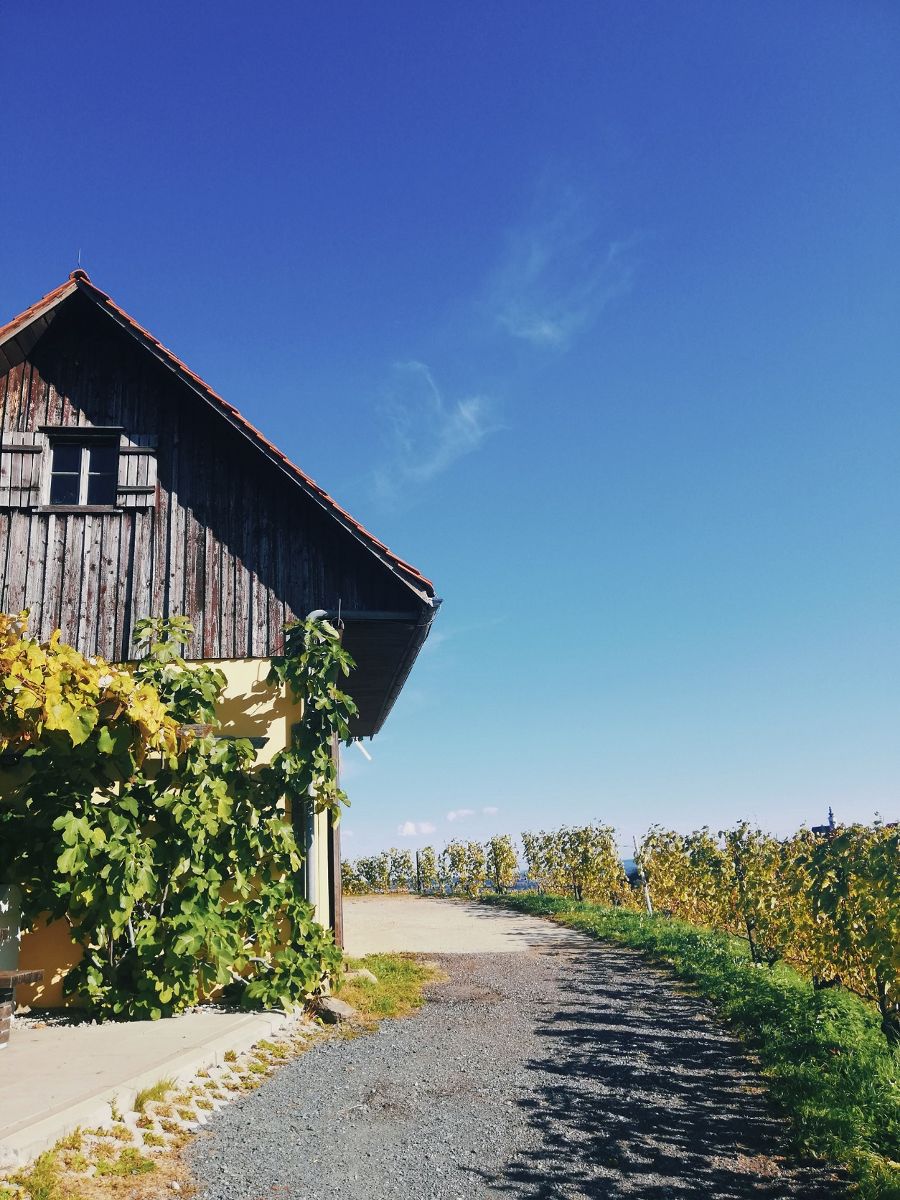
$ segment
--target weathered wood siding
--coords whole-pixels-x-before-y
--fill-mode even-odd
[[[409,593],[376,559],[222,417],[88,302],[73,296],[25,360],[0,378],[0,433],[3,441],[45,425],[122,426],[131,440],[149,439],[157,445],[155,503],[112,513],[36,512],[34,506],[0,509],[0,611],[31,610],[31,629],[45,638],[56,628],[81,651],[119,660],[131,656],[133,623],[145,616],[187,614],[196,626],[190,657],[227,658],[266,656],[281,651],[283,623],[316,608],[390,610],[410,608]],[[321,414],[297,414],[297,420],[323,421]]]

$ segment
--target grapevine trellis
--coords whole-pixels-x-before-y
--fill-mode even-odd
[[[611,827],[600,824],[521,834],[529,886],[582,901],[644,909],[650,900],[656,913],[711,927],[745,939],[754,962],[766,967],[785,960],[810,978],[816,987],[843,985],[877,1005],[886,1037],[900,1042],[900,826],[880,823],[801,831],[781,840],[743,823],[714,835],[706,828],[686,835],[657,828],[650,829],[636,853],[637,875],[627,879]],[[519,871],[513,839],[504,835],[486,843],[453,841],[439,855],[431,846],[417,852],[418,870],[409,851],[393,850],[343,865],[350,892],[402,890],[475,896],[490,887],[499,892],[511,887]],[[498,874],[490,867],[500,853],[504,865]]]
[[[715,837],[707,828],[687,835],[655,828],[644,839],[638,857],[656,905],[678,917],[747,938],[754,961],[771,965],[782,959],[798,967],[820,987],[842,984],[878,1005],[886,1037],[900,1042],[900,826],[878,823],[868,826],[858,824],[817,831],[804,829],[782,841],[744,823]]]

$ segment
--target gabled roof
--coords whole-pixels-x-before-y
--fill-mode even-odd
[[[331,496],[289,459],[236,409],[216,392],[91,281],[84,270],[72,271],[70,278],[0,329],[0,371],[4,371],[26,356],[49,325],[58,307],[77,292],[85,296],[228,421],[304,491],[393,572],[429,607],[437,607],[434,585],[414,567],[397,556],[342,508]]]

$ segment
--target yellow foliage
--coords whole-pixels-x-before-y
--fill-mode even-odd
[[[177,750],[177,725],[151,686],[136,681],[131,672],[97,657],[88,658],[61,641],[58,630],[44,644],[28,634],[28,611],[16,615],[0,614],[0,752],[23,751],[36,744],[48,733],[61,733],[74,749],[94,737],[99,751],[107,756],[127,749],[134,764],[139,765],[150,750],[172,755]]]

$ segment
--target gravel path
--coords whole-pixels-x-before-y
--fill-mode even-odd
[[[830,1200],[845,1193],[819,1169],[787,1164],[779,1155],[784,1138],[751,1069],[704,1003],[630,951],[575,939],[523,953],[451,955],[438,959],[450,980],[431,988],[428,1005],[414,1018],[383,1022],[376,1035],[325,1043],[282,1069],[254,1093],[219,1112],[188,1152],[204,1200],[458,1200],[484,1196],[736,1200]]]

